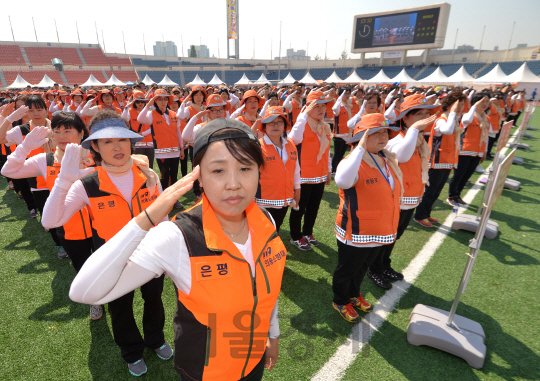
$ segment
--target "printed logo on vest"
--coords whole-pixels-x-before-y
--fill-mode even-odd
[[[197,281],[217,279],[221,279],[227,277],[232,277],[230,262],[226,261],[221,261],[212,263],[206,262],[197,263],[197,267],[196,272]]]
[[[271,247],[268,247],[263,253],[263,255],[265,267],[268,267],[276,263],[280,260],[286,257],[286,252],[283,250],[272,256],[272,254]]]
[[[366,184],[366,185],[370,185],[373,184],[378,183],[378,179],[376,178],[370,178],[372,179],[367,179],[365,180]]]

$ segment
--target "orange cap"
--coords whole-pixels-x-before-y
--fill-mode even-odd
[[[404,98],[403,102],[401,104],[400,109],[400,113],[396,120],[398,120],[405,116],[408,112],[414,109],[431,109],[437,107],[437,105],[432,105],[428,104],[425,96],[420,94],[416,94]]]
[[[62,90],[61,89],[58,93],[58,96],[67,96],[68,94],[66,91]]]
[[[168,105],[170,106],[172,104],[173,100],[171,95],[167,93],[167,91],[163,89],[158,89],[154,92],[153,96],[156,97],[168,97]]]
[[[259,108],[262,108],[264,105],[264,100],[259,96],[255,90],[248,90],[248,91],[244,93],[243,98],[241,102],[241,105],[244,105],[245,101],[249,98],[251,97],[255,97],[258,99],[259,103]]]
[[[227,104],[226,103],[222,97],[221,98],[220,94],[213,94],[207,97],[207,107],[213,107],[224,106]]]
[[[133,100],[147,101],[148,99],[145,98],[145,94],[141,91],[135,90],[133,93]]]
[[[75,89],[71,94],[71,96],[72,98],[77,95],[83,96],[82,97],[84,102],[85,98],[86,100],[86,95],[79,89]]]
[[[389,122],[383,115],[378,113],[364,115],[361,120],[356,124],[353,132],[353,136],[347,143],[351,144],[360,140],[366,131],[369,130],[369,134],[374,133],[382,129],[390,129],[394,131],[398,131],[401,129],[399,127],[389,126]]]
[[[269,123],[275,120],[276,118],[281,117],[285,120],[285,130],[288,131],[290,127],[290,122],[287,114],[282,106],[273,106],[275,107],[270,107],[266,109],[264,116],[262,120],[262,123],[259,127],[259,131],[263,132],[263,128],[262,130],[264,124]]]
[[[306,100],[308,105],[309,104],[313,101],[317,101],[315,102],[319,104],[330,102],[331,100],[325,97],[323,92],[321,91],[311,91],[308,95]]]
[[[206,90],[201,85],[197,85],[192,88],[192,94],[193,94],[198,91],[200,91],[204,93],[205,97],[209,96],[208,95]]]

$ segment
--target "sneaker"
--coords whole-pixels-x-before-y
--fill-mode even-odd
[[[17,193],[17,198],[19,199],[23,199],[24,198],[21,192],[19,190]]]
[[[10,190],[14,190],[14,185],[12,181],[9,181],[9,188]]]
[[[414,221],[419,224],[425,227],[427,227],[432,228],[433,226],[431,222],[425,219],[424,220],[420,220],[415,218],[413,218],[413,222]]]
[[[373,273],[369,270],[368,269],[367,276],[371,279],[372,279],[375,284],[380,287],[387,290],[392,288],[392,285],[385,276],[381,273]]]
[[[101,305],[91,305],[90,312],[91,321],[92,320],[99,320],[103,315],[103,306]]]
[[[438,223],[440,222],[436,219],[431,217],[428,217],[427,219],[430,223],[434,224],[432,223]]]
[[[167,360],[171,358],[173,355],[173,351],[169,344],[166,342],[159,348],[154,350],[156,351],[157,356],[163,360]]]
[[[449,205],[454,206],[459,206],[459,204],[456,200],[456,199],[448,197],[446,201]]]
[[[133,363],[128,363],[128,369],[131,374],[135,376],[140,376],[147,372],[147,367],[143,359],[141,357],[141,359]]]
[[[352,323],[356,323],[360,321],[360,317],[353,307],[353,303],[350,303],[346,305],[337,305],[336,303],[332,303],[335,310],[337,310],[340,315],[347,321]]]
[[[64,259],[68,257],[68,255],[63,246],[56,246],[57,251],[57,255],[59,259]]]
[[[179,209],[184,209],[184,208],[183,204],[178,201],[176,203],[175,201],[174,208]]]
[[[308,236],[304,236],[305,242],[306,240],[308,244],[315,247],[319,246],[319,241],[316,240],[313,235],[306,235]]]
[[[373,306],[362,297],[361,292],[358,297],[352,298],[351,299],[351,303],[356,307],[360,309],[365,312],[369,312],[373,311]]]
[[[391,268],[384,270],[383,273],[386,278],[390,280],[403,280],[404,278],[403,274],[400,273]]]
[[[464,206],[468,205],[461,197],[457,197],[456,199],[455,197],[455,202],[456,202],[460,205]]]
[[[306,238],[302,238],[298,240],[294,240],[292,239],[291,238],[290,243],[295,246],[299,249],[303,251],[308,251],[312,250],[311,247],[305,239]]]
[[[479,173],[483,173],[485,172],[484,168],[480,165],[477,165],[476,170],[475,168],[475,172]]]
[[[47,232],[45,233],[49,232],[49,229],[48,228],[44,228],[44,232]]]
[[[30,217],[35,218],[39,215],[38,214],[36,210],[35,209],[31,209],[33,210],[30,210]]]

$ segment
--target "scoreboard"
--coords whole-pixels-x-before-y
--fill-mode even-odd
[[[352,46],[351,53],[374,52],[397,50],[439,48],[443,47],[449,15],[450,5],[446,3],[441,3],[420,7],[384,12],[360,15],[354,16]]]

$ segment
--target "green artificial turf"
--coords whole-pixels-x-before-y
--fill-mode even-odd
[[[474,370],[463,360],[432,348],[411,346],[406,339],[408,317],[413,307],[419,303],[449,310],[466,260],[467,244],[473,233],[459,231],[451,232],[394,311],[345,373],[345,380],[454,380],[481,379],[540,380],[540,346],[538,342],[539,290],[536,272],[540,261],[539,172],[540,153],[537,147],[540,131],[532,131],[533,138],[527,141],[532,147],[530,151],[518,151],[517,156],[525,158],[525,166],[512,166],[510,177],[523,183],[519,192],[504,191],[491,216],[501,226],[497,239],[484,241],[467,289],[461,300],[457,313],[481,323],[486,333],[487,357],[483,370]],[[53,242],[37,220],[29,217],[24,202],[8,189],[5,179],[0,179],[0,346],[1,380],[133,380],[112,337],[109,314],[94,323],[89,318],[89,306],[74,303],[68,298],[69,285],[76,273],[68,260],[57,260]],[[318,371],[350,334],[352,325],[341,318],[332,307],[332,274],[337,262],[337,247],[333,228],[339,201],[337,186],[333,182],[325,192],[314,233],[322,245],[309,252],[302,252],[291,246],[287,218],[282,226],[281,237],[289,250],[279,304],[281,333],[279,361],[275,369],[264,377],[268,380],[308,380]],[[392,256],[394,269],[403,271],[435,231],[412,223],[396,246]],[[179,379],[172,366],[172,360],[162,361],[149,349],[144,356],[149,370],[142,380],[162,380]],[[168,342],[173,343],[172,319],[176,303],[172,282],[166,278],[163,296],[166,312],[165,336]],[[361,290],[369,302],[376,303],[385,293],[366,278]],[[452,210],[445,202],[447,191],[446,187],[434,207],[433,216],[443,222]],[[138,322],[142,321],[142,301],[137,290],[135,300],[135,311]],[[474,214],[482,193],[479,193],[469,209]],[[187,207],[194,199],[190,192],[182,201]],[[540,128],[540,112],[530,124]]]

